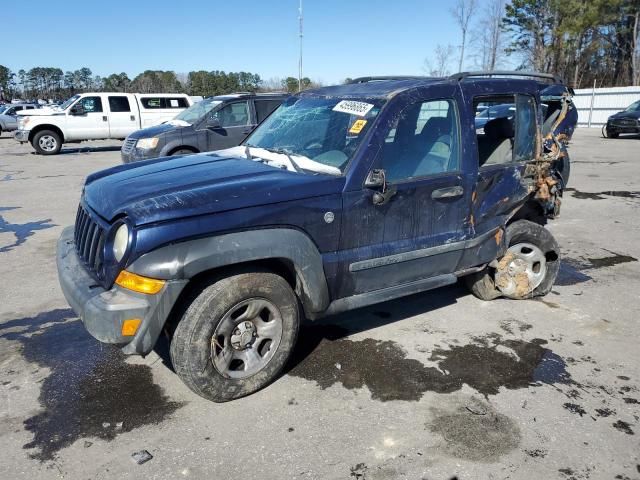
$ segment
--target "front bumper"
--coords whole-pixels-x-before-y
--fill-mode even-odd
[[[29,140],[29,138],[30,130],[16,130],[14,134],[14,140],[15,140],[22,143],[30,141]]]
[[[151,159],[156,158],[160,156],[158,151],[154,149],[150,149],[142,150],[135,147],[128,151],[121,150],[121,157],[122,163],[129,163]]]
[[[109,290],[102,288],[87,270],[76,252],[73,237],[73,227],[68,227],[62,233],[57,246],[57,262],[59,281],[65,297],[88,331],[93,337],[102,342],[120,345],[124,353],[145,355],[152,350],[179,295],[186,284],[187,280],[168,280],[162,290],[157,295],[147,295],[134,292],[115,286]],[[142,320],[135,336],[122,336],[121,331],[123,320],[137,318]]]
[[[636,124],[627,123],[623,123],[618,121],[609,121],[606,126],[607,131],[610,133],[640,133],[640,124],[636,123]]]

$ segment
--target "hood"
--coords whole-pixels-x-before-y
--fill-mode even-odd
[[[133,138],[137,139],[144,138],[150,138],[158,136],[168,131],[174,130],[185,127],[176,126],[167,122],[154,126],[138,130],[130,134],[128,138]]]
[[[624,119],[622,118],[631,119],[640,119],[640,111],[622,111],[610,116],[609,119]]]
[[[57,109],[54,109],[50,107],[44,107],[36,109],[28,110],[23,110],[16,112],[18,116],[38,116],[59,115],[66,115],[65,111]]]
[[[98,214],[109,221],[125,214],[135,225],[166,221],[187,217],[338,193],[342,191],[344,184],[344,177],[316,174],[296,173],[230,154],[224,150],[219,152],[178,157],[170,160],[161,159],[122,165],[95,173],[87,178],[84,191],[84,201]]]

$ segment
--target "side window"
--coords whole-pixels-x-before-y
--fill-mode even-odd
[[[101,97],[85,97],[80,100],[84,108],[85,112],[90,113],[103,112]]]
[[[36,107],[30,106],[26,106],[25,109],[28,110],[34,109]]]
[[[131,111],[128,97],[124,96],[110,96],[108,97],[110,112],[129,112]]]
[[[4,112],[5,115],[15,115],[16,111],[20,110],[22,108],[16,107],[14,107],[9,109]]]
[[[221,127],[225,128],[228,127],[243,126],[249,124],[249,117],[248,102],[244,101],[245,102],[237,102],[227,105],[214,113],[214,117],[219,120]]]
[[[281,104],[281,100],[255,100],[254,102],[256,113],[257,119],[257,123],[260,123],[267,117]]]
[[[503,165],[531,160],[535,155],[537,129],[535,99],[528,95],[508,95],[475,99],[474,106],[477,112],[480,106],[486,107],[475,116],[475,124],[478,148],[479,166]]]
[[[439,100],[416,103],[408,106],[402,111],[391,125],[382,150],[382,166],[385,170],[387,181],[398,181],[455,171],[459,170],[459,139],[458,116],[454,101],[450,99]]]
[[[144,108],[147,109],[157,109],[162,108],[161,102],[161,98],[146,97],[145,98],[141,98],[141,102]]]
[[[537,126],[536,121],[536,115],[535,102],[532,96],[525,95],[516,95],[516,122],[514,148],[514,161],[519,162],[532,160],[535,155]]]
[[[165,104],[166,105],[162,108],[186,108],[188,107],[186,99],[181,97],[182,98],[164,98]]]

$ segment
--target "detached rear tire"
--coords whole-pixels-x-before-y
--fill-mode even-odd
[[[170,353],[174,368],[181,379],[194,393],[215,402],[225,402],[251,394],[275,380],[288,360],[297,339],[300,317],[298,299],[288,283],[281,277],[273,273],[255,272],[235,275],[218,281],[205,288],[190,304],[176,328],[171,342]]]
[[[36,133],[33,138],[31,143],[36,152],[42,155],[54,155],[59,153],[62,145],[59,134],[51,130],[43,130]]]
[[[554,237],[547,229],[536,223],[526,220],[519,220],[507,226],[506,235],[508,250],[500,260],[498,264],[502,269],[488,267],[480,272],[465,277],[465,282],[470,291],[478,298],[486,301],[491,300],[504,296],[514,299],[523,299],[546,295],[551,291],[559,271],[560,266],[559,247]],[[526,271],[514,269],[507,264],[514,260],[519,263]],[[527,285],[519,285],[518,279],[524,279]],[[514,274],[514,279],[509,279],[510,267]]]

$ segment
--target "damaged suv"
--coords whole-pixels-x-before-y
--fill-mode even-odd
[[[90,333],[100,341],[119,345],[126,354],[149,354],[163,330],[171,337],[170,354],[176,372],[195,393],[215,401],[226,401],[253,393],[278,377],[294,347],[301,322],[455,283],[461,276],[476,296],[487,301],[502,296],[520,300],[549,293],[559,269],[559,247],[544,223],[558,215],[569,172],[567,145],[578,118],[568,89],[554,76],[517,72],[462,73],[448,78],[366,77],[347,84],[305,91],[288,99],[238,147],[184,157],[146,161],[97,172],[87,178],[74,226],[64,230],[58,244],[58,270],[63,293]],[[513,104],[513,116],[490,119],[477,134],[473,121],[478,104]]]

